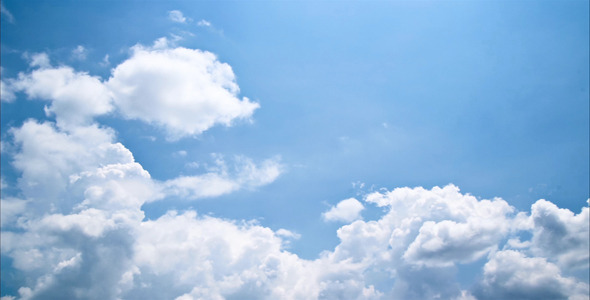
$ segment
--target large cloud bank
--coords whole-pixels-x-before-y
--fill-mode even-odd
[[[303,259],[287,250],[289,239],[297,235],[283,229],[274,231],[255,221],[223,219],[200,215],[196,210],[169,211],[155,220],[145,220],[141,205],[154,201],[163,201],[172,196],[191,200],[219,195],[271,183],[283,172],[280,162],[275,157],[259,163],[243,157],[236,159],[234,171],[230,173],[223,160],[208,173],[162,181],[155,180],[134,158],[130,150],[116,140],[115,130],[95,123],[94,117],[115,110],[124,117],[138,119],[162,127],[172,139],[198,134],[216,124],[229,125],[234,119],[249,118],[257,104],[236,98],[238,88],[230,67],[217,61],[211,53],[182,48],[148,48],[138,47],[129,59],[115,68],[111,78],[106,81],[64,66],[55,68],[45,65],[8,82],[8,89],[48,101],[47,111],[55,115],[56,122],[29,120],[10,130],[12,164],[21,174],[18,182],[19,196],[2,199],[2,221],[1,250],[24,280],[15,281],[19,286],[18,293],[2,299],[414,299],[588,299],[589,289],[587,274],[589,261],[589,209],[585,206],[578,214],[541,199],[532,205],[530,212],[519,212],[502,199],[481,200],[462,192],[454,185],[429,189],[403,187],[364,195],[363,200],[347,199],[322,215],[325,220],[347,222],[336,231],[340,242],[334,249],[322,253],[314,260]],[[478,280],[470,287],[461,287],[456,279],[459,266],[480,264]],[[371,204],[383,208],[383,214],[376,220],[361,220],[360,212]]]

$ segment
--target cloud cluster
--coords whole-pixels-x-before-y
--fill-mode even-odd
[[[247,98],[238,99],[239,90],[233,70],[228,64],[219,62],[214,54],[196,49],[189,49],[180,47],[170,48],[170,44],[166,38],[161,38],[151,48],[137,45],[132,48],[132,55],[112,70],[111,77],[106,81],[84,72],[77,72],[68,66],[52,67],[46,53],[32,55],[30,65],[38,68],[29,73],[20,73],[16,79],[10,79],[2,82],[2,98],[11,101],[15,98],[15,93],[24,92],[28,98],[50,101],[50,105],[46,107],[46,114],[54,114],[60,128],[90,124],[94,117],[116,111],[125,118],[136,119],[158,126],[164,130],[169,140],[177,140],[184,137],[198,135],[218,124],[230,126],[237,120],[249,120],[259,104],[251,101]],[[73,51],[78,57],[86,51],[80,46]]]
[[[288,250],[288,243],[300,235],[285,229],[273,230],[255,221],[225,219],[201,215],[195,210],[180,211],[170,210],[158,218],[146,220],[142,205],[175,197],[190,200],[221,195],[243,189],[255,188],[273,182],[284,170],[278,157],[257,163],[242,156],[229,161],[218,155],[216,165],[203,174],[179,177],[164,181],[156,180],[135,160],[131,151],[117,141],[114,129],[97,124],[95,117],[115,110],[124,117],[138,119],[161,126],[173,138],[197,134],[216,124],[229,124],[235,119],[248,118],[259,105],[236,97],[239,90],[230,67],[217,61],[213,54],[184,48],[149,48],[137,46],[129,59],[114,68],[112,76],[106,81],[66,66],[52,67],[42,54],[31,61],[38,68],[9,81],[10,88],[35,99],[49,101],[46,111],[56,116],[56,122],[29,120],[9,130],[11,162],[20,175],[17,184],[18,196],[1,198],[2,214],[1,253],[24,280],[9,283],[19,286],[18,293],[2,299],[261,299],[539,299],[588,299],[588,278],[578,277],[579,271],[588,271],[589,231],[589,210],[586,206],[577,214],[544,200],[534,202],[530,212],[519,212],[502,199],[480,199],[462,192],[454,185],[429,189],[405,187],[363,195],[362,201],[352,198],[340,202],[322,215],[325,220],[346,222],[336,233],[340,241],[335,248],[322,252],[315,260],[303,259]],[[458,266],[471,264],[476,268],[477,262],[485,261],[478,278],[470,288],[460,287],[456,278]],[[375,220],[362,220],[359,213],[369,205],[383,208],[383,214]]]

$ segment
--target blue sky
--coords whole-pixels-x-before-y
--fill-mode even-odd
[[[249,297],[259,299],[338,299],[345,295],[359,299],[452,299],[537,298],[537,292],[559,299],[588,296],[589,100],[589,9],[587,1],[308,2],[68,1],[3,1],[1,26],[2,106],[2,292],[6,299],[39,299],[60,292],[73,298],[136,299],[160,289],[162,299],[226,299]],[[513,285],[519,275],[540,272],[549,277]],[[114,256],[121,260],[111,268],[99,267]],[[167,257],[184,257],[188,267]],[[272,269],[275,277],[252,270]],[[90,283],[94,275],[106,279]]]

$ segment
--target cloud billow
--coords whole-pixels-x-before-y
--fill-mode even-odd
[[[288,244],[301,236],[285,229],[273,230],[257,221],[231,220],[201,214],[195,210],[177,211],[173,209],[154,219],[146,219],[142,205],[156,201],[163,203],[173,197],[193,201],[261,187],[275,181],[284,171],[280,158],[274,157],[258,162],[240,155],[231,160],[218,159],[216,165],[203,174],[178,176],[164,181],[153,178],[125,145],[117,141],[115,129],[97,124],[95,117],[116,111],[120,117],[140,120],[163,128],[170,140],[199,134],[218,124],[229,126],[237,120],[248,120],[260,105],[237,97],[239,90],[231,67],[218,61],[214,54],[205,51],[162,45],[158,47],[135,46],[130,58],[115,67],[110,78],[106,81],[66,66],[54,67],[42,56],[37,57],[34,70],[7,81],[11,91],[50,102],[46,110],[57,118],[55,122],[31,120],[9,130],[12,163],[19,175],[17,196],[2,199],[2,255],[10,258],[14,269],[27,280],[11,282],[19,287],[17,294],[2,299],[44,299],[62,297],[77,299],[462,299],[587,299],[589,288],[587,278],[575,277],[578,271],[588,269],[589,233],[589,209],[585,206],[578,214],[540,199],[531,206],[530,212],[520,212],[503,199],[479,199],[463,192],[456,185],[429,188],[403,187],[371,193],[341,201],[317,218],[345,223],[335,232],[340,242],[313,259],[304,259],[289,250]],[[475,264],[485,261],[472,287],[462,287],[456,280],[457,266]],[[384,210],[380,216],[367,220],[361,218],[361,210],[374,205]]]

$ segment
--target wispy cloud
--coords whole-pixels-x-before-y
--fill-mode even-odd
[[[72,51],[72,57],[77,60],[85,60],[87,56],[87,50],[84,46],[80,45],[79,45],[74,49]]]
[[[14,23],[15,21],[15,19],[11,12],[7,9],[5,7],[3,3],[0,3],[0,15],[4,17],[4,19],[10,23]]]
[[[212,24],[208,21],[203,19],[201,20],[196,24],[199,26],[206,27],[210,27]]]
[[[172,10],[168,12],[168,16],[171,21],[178,23],[186,23],[191,20],[190,19],[185,17],[181,11],[179,10]]]

